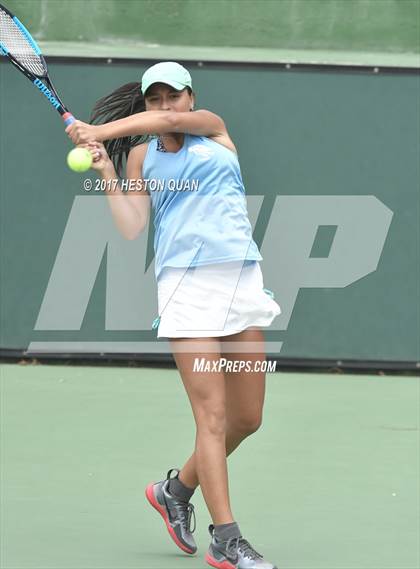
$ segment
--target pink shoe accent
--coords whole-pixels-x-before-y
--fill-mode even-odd
[[[222,562],[220,562],[216,561],[207,551],[205,558],[206,562],[210,565],[218,569],[236,569],[236,566],[231,564],[230,562],[226,560]]]
[[[191,554],[196,553],[190,549],[182,543],[179,540],[169,522],[167,514],[164,508],[160,505],[156,499],[153,488],[154,484],[152,483],[147,486],[145,493],[146,497],[149,502],[160,514],[164,520],[169,533],[176,545],[185,552]],[[233,566],[227,567],[225,568],[228,569]]]

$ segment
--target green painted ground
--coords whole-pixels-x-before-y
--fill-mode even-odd
[[[163,476],[170,467],[180,466],[193,448],[194,432],[190,406],[176,371],[151,369],[29,365],[5,365],[1,366],[2,508],[2,569],[198,569],[206,567],[203,557],[209,541],[207,526],[210,520],[199,491],[193,501],[197,511],[199,555],[191,558],[179,552],[165,533],[162,520],[143,498],[144,485]],[[268,376],[264,426],[229,458],[232,505],[244,535],[280,569],[415,569],[419,568],[419,382],[417,378],[279,373]]]
[[[100,43],[53,41],[40,41],[39,45],[43,53],[47,56],[126,58],[186,61],[219,61],[261,63],[320,64],[377,66],[382,67],[407,67],[420,68],[420,53],[395,53],[337,50],[301,49],[281,49],[263,48],[190,46],[174,45],[146,44],[120,40],[106,43]]]

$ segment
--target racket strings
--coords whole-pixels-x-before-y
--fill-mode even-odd
[[[36,75],[45,76],[45,69],[43,63],[39,55],[36,54],[30,42],[11,17],[0,8],[0,42],[15,59],[24,67]]]

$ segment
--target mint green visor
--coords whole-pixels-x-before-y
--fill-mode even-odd
[[[141,88],[143,95],[144,95],[150,86],[155,83],[163,83],[169,85],[178,91],[188,87],[192,88],[192,83],[191,76],[187,69],[178,63],[169,61],[167,62],[162,62],[154,65],[147,69],[143,75],[141,81]]]

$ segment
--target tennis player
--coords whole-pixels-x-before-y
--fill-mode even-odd
[[[211,540],[206,556],[207,564],[220,569],[275,569],[243,536],[230,506],[226,457],[248,436],[256,431],[261,424],[265,389],[265,373],[260,369],[265,361],[263,328],[269,326],[281,309],[264,286],[259,262],[262,258],[254,240],[247,212],[246,199],[236,149],[221,118],[208,110],[194,110],[195,100],[190,73],[177,62],[161,62],[147,69],[140,83],[128,83],[96,103],[90,124],[77,121],[65,130],[74,143],[89,148],[94,158],[93,166],[110,185],[107,191],[109,204],[117,227],[127,239],[134,239],[145,229],[152,205],[155,225],[155,270],[157,283],[159,316],[154,323],[158,337],[168,338],[191,405],[196,425],[196,449],[181,469],[169,469],[166,479],[149,485],[146,490],[147,500],[162,516],[173,540],[185,553],[194,554],[197,548],[193,535],[195,528],[194,506],[190,501],[196,488],[200,486],[213,523],[209,527]],[[126,179],[137,184],[136,191],[125,191],[111,183],[122,173],[123,157],[127,158]],[[194,367],[198,360],[204,365],[199,369]],[[221,366],[228,361],[232,368]]]

